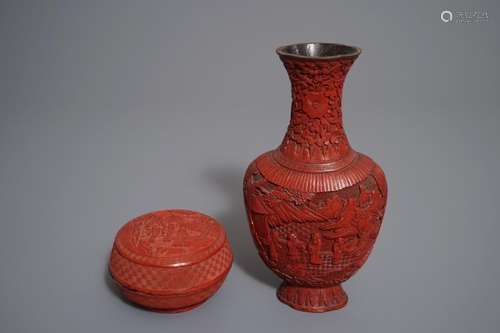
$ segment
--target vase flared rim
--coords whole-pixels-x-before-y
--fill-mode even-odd
[[[357,57],[361,53],[361,49],[357,47],[342,44],[319,42],[307,42],[303,43],[298,43],[281,46],[276,49],[276,53],[281,57],[302,59],[303,60],[329,60],[352,57]]]

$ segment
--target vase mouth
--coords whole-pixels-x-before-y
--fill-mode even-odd
[[[361,53],[361,49],[357,47],[342,44],[317,42],[307,42],[305,43],[301,43],[291,44],[279,47],[276,49],[276,53],[281,57],[305,59],[318,60],[329,60],[350,57],[356,57]]]

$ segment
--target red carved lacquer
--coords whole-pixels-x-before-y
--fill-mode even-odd
[[[139,216],[122,227],[116,236],[109,263],[110,274],[126,298],[148,309],[165,312],[180,312],[189,310],[203,303],[219,289],[231,267],[233,256],[223,228],[212,218],[200,213],[184,210],[163,210]]]
[[[280,48],[277,51],[290,77],[292,88],[292,111],[290,123],[282,143],[277,149],[263,154],[250,164],[244,178],[244,196],[251,232],[260,255],[266,265],[284,280],[278,291],[278,299],[296,309],[311,312],[323,312],[342,308],[347,302],[347,297],[340,284],[351,277],[365,262],[372,249],[380,228],[387,200],[387,186],[383,171],[372,159],[353,150],[350,146],[342,125],[341,98],[344,80],[352,64],[359,54],[359,49],[335,44],[299,44]],[[314,55],[314,45],[329,47],[327,55]]]

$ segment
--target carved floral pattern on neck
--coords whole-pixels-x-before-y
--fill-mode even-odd
[[[343,85],[346,76],[356,57],[350,57],[325,60],[305,61],[301,59],[281,57],[290,78],[292,89],[292,113],[287,132],[279,149],[285,156],[293,160],[317,163],[325,163],[340,160],[352,151],[344,131],[342,120],[341,102]]]

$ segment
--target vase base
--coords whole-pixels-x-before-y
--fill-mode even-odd
[[[280,301],[297,310],[308,312],[318,313],[336,310],[344,307],[348,301],[347,295],[340,285],[323,288],[315,288],[296,286],[283,282],[277,292],[277,296]]]

